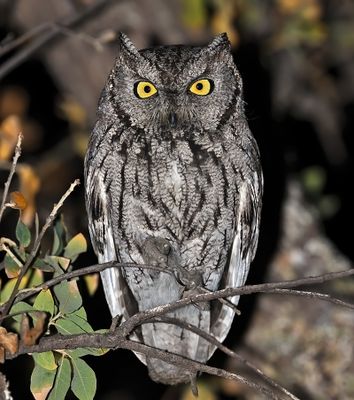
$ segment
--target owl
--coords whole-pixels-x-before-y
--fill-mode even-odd
[[[86,202],[91,240],[100,263],[112,261],[134,264],[155,265],[158,269],[118,267],[107,269],[101,275],[105,294],[112,316],[120,315],[125,320],[140,311],[173,302],[196,293],[211,292],[224,288],[244,285],[257,246],[263,182],[258,149],[245,118],[241,78],[233,60],[227,35],[222,33],[205,46],[170,45],[138,50],[126,35],[120,34],[120,51],[100,98],[96,123],[92,132],[85,161]],[[203,363],[207,362],[215,350],[215,346],[191,331],[180,326],[161,322],[144,323],[132,334],[131,339]],[[208,303],[192,304],[169,313],[168,316],[191,324],[213,336],[220,341],[224,340],[232,323],[239,297],[235,296],[223,302],[215,300]],[[182,368],[141,354],[136,355],[147,365],[150,377],[156,382],[174,384],[190,381],[191,373]]]

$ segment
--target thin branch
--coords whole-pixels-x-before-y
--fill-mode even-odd
[[[233,302],[229,300],[224,298],[219,298],[218,301],[223,304],[232,309],[236,315],[240,316],[241,315],[241,311],[238,309],[236,305],[232,303]],[[202,291],[206,293],[212,293],[212,291],[205,288],[202,288]]]
[[[286,389],[265,374],[259,369],[250,362],[237,353],[225,346],[214,337],[208,333],[193,325],[185,321],[178,319],[164,316],[159,318],[144,322],[145,323],[168,323],[179,326],[188,330],[194,333],[203,338],[207,341],[212,344],[227,355],[231,357],[236,359],[248,367],[260,377],[266,381],[269,384],[286,395],[293,400],[300,400]]]
[[[7,315],[15,299],[19,287],[22,280],[28,269],[32,264],[37,254],[41,244],[41,242],[46,232],[53,222],[56,217],[59,210],[63,205],[68,196],[69,196],[77,185],[81,182],[77,179],[72,183],[67,191],[66,191],[57,204],[55,204],[51,212],[47,218],[45,223],[41,230],[25,263],[21,269],[21,271],[14,286],[13,290],[8,301],[5,303],[0,321]]]
[[[0,80],[15,68],[31,56],[42,47],[58,37],[61,33],[61,27],[68,28],[73,28],[86,21],[89,17],[96,16],[98,12],[108,5],[108,4],[117,0],[98,0],[91,5],[86,7],[83,11],[72,16],[66,18],[61,21],[62,22],[50,24],[50,29],[49,29],[26,46],[25,46],[1,65],[0,72]]]
[[[297,290],[289,289],[285,289],[277,288],[279,289],[269,290],[263,293],[280,294],[287,295],[304,297],[308,298],[317,299],[335,304],[336,305],[342,306],[347,308],[354,309],[354,304],[338,299],[328,294],[316,292]]]
[[[226,379],[235,380],[244,384],[251,388],[264,394],[269,399],[279,400],[279,397],[266,388],[259,385],[238,374],[229,372],[222,369],[213,367],[188,359],[176,354],[161,350],[124,338],[121,331],[118,327],[114,333],[96,334],[82,334],[66,336],[62,335],[56,335],[44,337],[40,340],[38,345],[28,346],[21,346],[18,352],[15,355],[7,354],[8,359],[12,359],[22,354],[35,353],[56,350],[63,350],[74,349],[83,347],[100,348],[126,349],[143,354],[148,357],[156,358],[195,373],[202,372],[221,377]]]
[[[41,33],[50,28],[51,24],[50,22],[45,22],[45,23],[38,25],[26,32],[22,35],[10,41],[6,42],[6,44],[0,46],[0,57],[2,57],[6,54],[29,41],[31,39]]]
[[[204,294],[196,294],[173,303],[157,307],[159,314],[155,314],[156,309],[146,310],[135,315],[126,321],[128,335],[130,330],[134,328],[132,318],[138,321],[142,314],[146,315],[146,320],[195,302],[204,302],[229,297],[236,295],[243,295],[257,293],[280,293],[311,298],[315,298],[349,308],[354,308],[352,304],[332,297],[326,294],[313,292],[290,290],[286,290],[286,288],[317,284],[354,275],[354,268],[349,270],[325,274],[323,275],[293,280],[253,285],[248,285],[236,288],[229,288],[213,292],[209,292]],[[125,268],[136,268],[156,270],[160,272],[171,273],[169,270],[156,266],[151,266],[142,264],[124,263],[118,263],[114,261],[102,264],[96,264],[63,274],[51,279],[44,283],[33,288],[23,289],[16,294],[16,302],[21,301],[37,293],[41,290],[54,286],[60,282],[96,272],[100,272],[108,268],[114,267]]]
[[[16,145],[12,163],[7,181],[5,182],[3,195],[1,204],[0,209],[0,221],[1,221],[4,211],[6,208],[6,201],[8,194],[11,182],[16,169],[17,161],[21,154],[21,150],[22,138],[23,138],[22,133],[19,133],[17,140],[17,144]]]
[[[16,302],[21,301],[37,293],[43,289],[46,289],[55,286],[63,281],[73,279],[81,276],[103,271],[108,268],[114,268],[112,267],[123,268],[130,268],[147,269],[170,274],[174,273],[172,271],[165,268],[152,265],[139,264],[131,263],[119,263],[115,261],[111,261],[106,263],[96,264],[76,270],[59,275],[39,285],[32,288],[28,288],[20,290],[16,295]]]
[[[354,269],[344,271],[329,273],[318,276],[304,278],[286,281],[244,286],[236,288],[228,288],[209,293],[195,294],[177,301],[150,309],[142,311],[134,315],[123,323],[122,325],[127,337],[137,325],[152,318],[160,316],[190,304],[209,301],[223,298],[232,297],[236,295],[242,295],[260,292],[270,292],[276,289],[285,289],[300,286],[317,284],[336,279],[354,275]],[[318,297],[325,301],[329,299],[326,297]]]

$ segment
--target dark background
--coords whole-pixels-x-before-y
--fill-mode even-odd
[[[95,118],[95,109],[99,94],[117,51],[116,33],[123,31],[129,35],[138,48],[161,44],[184,43],[206,43],[217,33],[227,31],[233,45],[234,58],[244,80],[244,97],[250,126],[259,144],[264,171],[265,189],[261,234],[258,252],[247,283],[263,282],[280,245],[282,232],[282,209],[290,181],[297,181],[307,205],[316,215],[316,222],[322,234],[350,261],[354,256],[351,231],[353,226],[352,187],[353,178],[354,44],[354,3],[348,0],[331,1],[319,0],[240,1],[234,0],[215,2],[204,0],[194,1],[125,1],[107,2],[106,6],[97,10],[78,25],[64,29],[37,51],[31,51],[12,68],[9,62],[56,26],[50,25],[10,52],[2,54],[1,50],[13,39],[45,23],[56,21],[65,24],[70,16],[78,15],[95,1],[3,1],[0,5],[0,136],[1,177],[6,180],[8,156],[5,151],[9,141],[6,124],[14,115],[24,137],[22,162],[29,165],[32,174],[28,181],[18,177],[21,191],[28,193],[33,208],[26,215],[28,225],[32,225],[35,209],[42,223],[53,205],[76,177],[82,179],[84,154],[90,130]],[[134,355],[126,351],[119,350],[98,358],[87,358],[96,372],[98,381],[97,399],[188,399],[185,388],[166,388],[150,381],[145,368]],[[15,399],[26,399],[31,397],[28,391],[31,369],[30,357],[25,356],[6,364],[4,369]],[[65,221],[71,234],[82,232],[88,238],[82,186],[67,202],[64,208]],[[241,298],[242,317],[238,319],[226,341],[227,345],[242,347],[253,320],[257,297]],[[110,318],[101,287],[90,297],[82,284],[86,307],[92,325],[97,328],[110,326]],[[206,398],[254,399],[239,388],[230,390],[204,377],[206,384]],[[76,263],[77,268],[96,263],[91,247]],[[2,225],[1,236],[12,236],[14,223],[9,214]],[[315,388],[302,391],[293,386],[301,398],[317,399]],[[226,358],[217,352],[211,361],[213,365],[224,366]]]

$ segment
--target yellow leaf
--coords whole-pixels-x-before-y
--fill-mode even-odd
[[[10,193],[10,197],[13,208],[19,209],[20,210],[24,210],[27,206],[28,203],[22,193],[18,191],[15,191]]]
[[[19,176],[20,182],[20,191],[23,195],[27,201],[27,206],[21,214],[21,219],[25,224],[29,226],[32,224],[35,214],[36,208],[35,203],[35,199],[40,187],[40,181],[38,176],[35,172],[31,166],[22,164],[23,165],[18,165],[17,171]]]
[[[73,99],[66,99],[65,101],[60,104],[60,108],[69,122],[77,127],[80,126],[82,127],[86,125],[87,119],[87,115],[85,110],[78,102]]]
[[[97,273],[92,273],[94,274],[85,275],[84,277],[89,295],[94,295],[98,287],[99,283],[99,274]]]
[[[43,400],[47,399],[48,394],[52,388],[52,385],[48,385],[42,387],[36,391],[32,391],[33,397],[34,395],[35,400]]]
[[[13,115],[10,115],[4,120],[0,126],[0,160],[9,160],[13,154],[17,141],[18,136],[22,129],[21,124],[19,118]]]
[[[77,257],[78,255],[87,251],[87,242],[83,234],[79,233],[72,238],[66,246],[64,252],[64,257],[71,259],[73,262]]]

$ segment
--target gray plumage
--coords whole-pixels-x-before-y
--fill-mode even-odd
[[[92,133],[85,162],[86,201],[91,239],[100,263],[115,260],[126,263],[155,264],[171,272],[165,273],[146,269],[128,268],[111,268],[101,273],[105,293],[112,316],[120,314],[125,320],[138,311],[173,302],[190,294],[244,285],[257,246],[262,190],[262,176],[257,145],[250,131],[244,114],[241,79],[233,60],[226,34],[218,35],[207,47],[164,46],[138,51],[125,35],[121,33],[119,56],[110,74],[99,103],[97,121]],[[215,347],[189,330],[164,323],[143,324],[133,335],[134,340],[205,363],[215,351]],[[224,303],[215,301],[206,304],[190,305],[170,313],[170,317],[178,318],[196,326],[223,342],[231,326],[235,310]],[[170,364],[138,355],[147,366],[152,379],[167,384],[174,384],[190,380],[190,373]],[[238,295],[228,300],[237,305]]]

